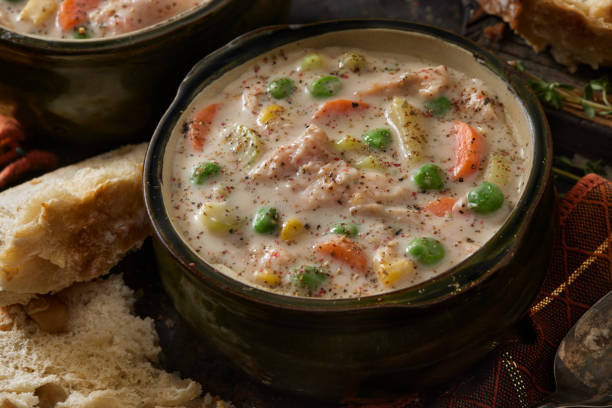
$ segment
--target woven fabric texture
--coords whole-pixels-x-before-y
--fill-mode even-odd
[[[612,183],[597,175],[591,174],[582,178],[559,203],[559,228],[556,234],[550,266],[542,286],[527,315],[520,323],[487,358],[449,386],[446,392],[436,395],[411,395],[391,401],[371,403],[368,407],[394,408],[529,408],[554,391],[553,362],[557,347],[567,332],[588,308],[612,289]]]

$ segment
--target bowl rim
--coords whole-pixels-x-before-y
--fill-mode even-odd
[[[46,54],[92,54],[115,51],[119,48],[129,48],[153,41],[185,27],[200,19],[217,12],[230,4],[234,0],[211,0],[211,2],[203,6],[181,12],[157,23],[139,29],[114,36],[85,39],[79,39],[46,37],[21,33],[0,25],[0,42],[9,42],[12,48],[18,48],[32,52]]]
[[[170,256],[187,271],[190,278],[223,291],[226,295],[277,308],[307,311],[348,311],[384,307],[419,308],[438,303],[476,287],[510,262],[550,181],[552,162],[552,138],[544,112],[537,98],[519,73],[509,68],[497,57],[466,38],[436,27],[404,21],[384,19],[348,19],[326,21],[301,25],[281,25],[265,27],[246,33],[210,54],[197,63],[183,81],[173,102],[160,121],[147,149],[143,171],[143,190],[146,208],[156,236]],[[533,135],[533,160],[531,173],[522,196],[506,221],[487,243],[463,261],[446,271],[417,285],[388,292],[361,297],[334,299],[311,298],[282,295],[254,287],[217,271],[200,258],[178,234],[165,211],[162,192],[163,158],[167,144],[182,112],[202,89],[230,70],[270,50],[307,38],[330,33],[357,29],[386,29],[427,35],[452,44],[472,53],[476,61],[484,65],[505,83],[521,105]]]

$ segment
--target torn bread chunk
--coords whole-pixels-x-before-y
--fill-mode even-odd
[[[56,292],[69,286],[74,282],[87,281],[106,273],[129,251],[139,248],[150,233],[150,228],[143,202],[141,182],[143,161],[147,144],[140,144],[126,147],[62,168],[0,193],[0,300],[0,306],[17,303],[26,304],[36,295]]]
[[[231,405],[209,396],[200,399],[201,386],[195,382],[155,368],[160,350],[153,320],[149,318],[141,319],[131,313],[134,301],[133,291],[124,284],[121,275],[113,275],[106,279],[76,284],[56,295],[68,306],[67,331],[54,334],[46,332],[30,318],[19,304],[0,309],[0,407],[110,408],[197,407],[223,408]]]
[[[573,72],[580,63],[587,64],[596,69],[600,66],[612,66],[612,3],[608,0],[478,0],[482,7],[486,12],[500,16],[537,51],[541,51],[549,47],[554,58],[560,63],[567,66]]]

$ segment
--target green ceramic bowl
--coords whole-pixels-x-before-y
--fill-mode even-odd
[[[403,22],[349,20],[303,26],[275,27],[260,30],[242,37],[210,55],[195,66],[183,83],[175,100],[158,126],[147,153],[144,172],[144,191],[147,207],[156,235],[156,253],[163,282],[177,309],[199,334],[212,342],[242,369],[263,383],[282,389],[326,399],[367,393],[380,387],[404,390],[430,386],[456,375],[490,351],[502,335],[523,316],[538,290],[547,267],[552,242],[554,197],[551,185],[551,137],[542,109],[526,84],[506,69],[497,58],[463,38],[435,28]],[[532,140],[533,167],[523,195],[509,219],[492,239],[465,261],[443,274],[420,285],[376,296],[337,300],[310,299],[282,296],[248,286],[214,270],[183,242],[167,215],[164,198],[169,174],[165,158],[173,153],[171,134],[190,102],[205,87],[222,84],[248,60],[280,46],[323,46],[327,45],[415,53],[462,70],[468,70],[499,85],[505,107],[517,129]]]
[[[206,6],[138,31],[114,37],[86,40],[59,40],[22,35],[0,27],[0,103],[14,105],[17,117],[34,133],[45,139],[50,137],[63,142],[92,145],[100,148],[131,141],[148,139],[159,119],[171,101],[181,80],[197,60],[203,55],[249,29],[274,22],[288,6],[287,0],[214,0]]]

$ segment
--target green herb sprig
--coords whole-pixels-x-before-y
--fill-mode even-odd
[[[573,86],[569,84],[556,82],[548,82],[526,71],[525,67],[521,61],[509,61],[509,64],[525,74],[528,78],[529,85],[537,96],[543,101],[551,105],[557,109],[566,109],[572,111],[583,111],[588,118],[602,117],[606,120],[612,120],[612,105],[609,100],[609,93],[612,93],[612,83],[608,77],[601,78],[589,81],[584,87],[582,93]]]

